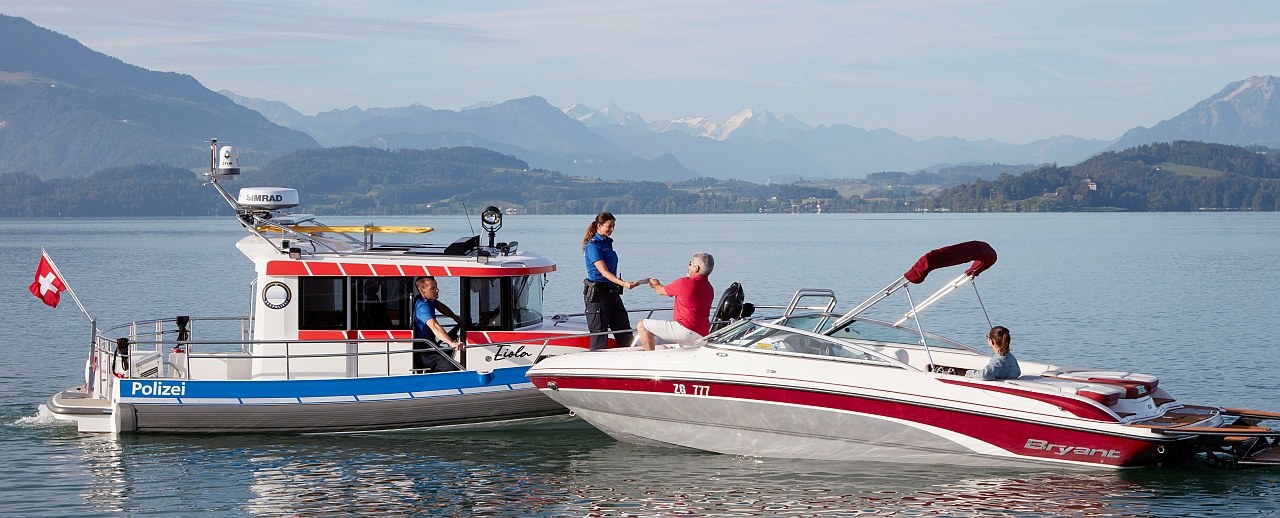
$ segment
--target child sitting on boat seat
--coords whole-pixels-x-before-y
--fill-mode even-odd
[[[988,343],[995,353],[985,368],[981,370],[970,371],[968,376],[988,380],[1013,379],[1020,377],[1021,373],[1016,359],[1010,352],[1011,335],[1008,329],[1002,326],[995,326],[990,329],[987,337]]]
[[[436,319],[437,313],[458,320],[459,316],[438,300],[439,292],[438,284],[434,277],[418,277],[414,282],[419,294],[413,300],[414,330],[414,372],[434,372],[459,370],[459,366],[441,350],[433,350],[433,343],[423,343],[422,340],[434,343],[437,339],[440,344],[448,346],[458,351],[466,350],[463,341],[455,341]]]

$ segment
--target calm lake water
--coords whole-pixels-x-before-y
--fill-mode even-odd
[[[362,514],[602,516],[666,515],[1224,516],[1280,514],[1280,469],[1230,472],[1186,468],[1097,471],[971,469],[759,459],[649,448],[619,443],[591,428],[515,433],[191,437],[185,436],[91,436],[35,417],[37,406],[54,392],[81,383],[89,323],[66,295],[58,309],[49,309],[26,292],[44,245],[84,303],[103,325],[184,314],[229,316],[247,313],[252,266],[233,246],[245,233],[231,218],[159,220],[0,220],[1,317],[0,402],[0,515],[73,516],[103,512],[134,514],[313,515]],[[1280,326],[1275,295],[1280,292],[1280,214],[1207,213],[1203,214],[1057,214],[620,216],[615,236],[623,278],[680,276],[691,252],[708,251],[718,261],[711,279],[718,290],[737,280],[756,304],[786,304],[796,288],[834,288],[846,310],[899,276],[925,251],[974,238],[992,243],[999,262],[977,281],[992,321],[1011,327],[1018,358],[1150,373],[1184,402],[1280,410]],[[498,237],[560,262],[547,287],[547,312],[580,313],[581,238],[590,216],[510,216]],[[966,311],[973,293],[960,293],[958,305],[926,310],[924,327],[980,344],[986,321]],[[379,224],[434,225],[429,241],[447,242],[472,232],[465,217],[377,218]],[[640,288],[623,296],[631,307],[669,307],[669,301]],[[372,218],[328,218],[328,222],[362,224]],[[934,275],[939,282],[959,274],[953,270]]]

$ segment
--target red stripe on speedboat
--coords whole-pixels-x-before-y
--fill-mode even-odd
[[[385,264],[373,264],[372,267],[374,271],[374,275],[381,276],[401,276],[403,275],[397,265]]]
[[[280,260],[276,261],[268,261],[266,267],[266,275],[271,276],[305,276],[309,274],[304,263],[297,261],[289,261]]]
[[[547,389],[550,382],[555,382],[557,391],[568,389],[629,392],[738,399],[839,410],[911,422],[952,431],[992,445],[1019,456],[1116,466],[1133,466],[1148,462],[1162,443],[1024,421],[987,414],[978,414],[899,401],[891,401],[851,395],[783,387],[774,387],[711,382],[644,378],[612,378],[565,376],[541,376],[535,372],[528,377],[539,389]]]
[[[1118,422],[1115,416],[1105,410],[1083,401],[1005,386],[990,385],[957,380],[939,378],[940,382],[1014,395],[1047,403],[1057,406],[1061,409],[1082,418],[1111,422]]]
[[[342,270],[346,276],[373,276],[373,271],[369,264],[357,263],[341,263]]]
[[[425,267],[418,265],[401,265],[401,269],[402,269],[405,276],[418,277],[427,275]]]
[[[338,263],[332,263],[316,261],[307,261],[306,264],[310,272],[310,275],[317,276],[341,276],[342,274],[341,268],[339,267]]]

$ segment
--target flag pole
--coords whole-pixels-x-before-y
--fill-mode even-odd
[[[91,323],[96,324],[96,320],[89,314],[71,287],[67,279],[59,270],[55,263],[42,246],[41,248],[42,255],[46,261],[47,260],[50,266],[66,288],[66,290],[70,295],[81,311]]]

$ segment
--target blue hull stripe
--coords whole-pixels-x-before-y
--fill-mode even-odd
[[[528,366],[495,369],[492,373],[479,373],[472,371],[380,377],[358,378],[290,380],[181,380],[119,379],[120,401],[138,404],[281,404],[380,401],[461,395],[534,388],[525,376]]]

